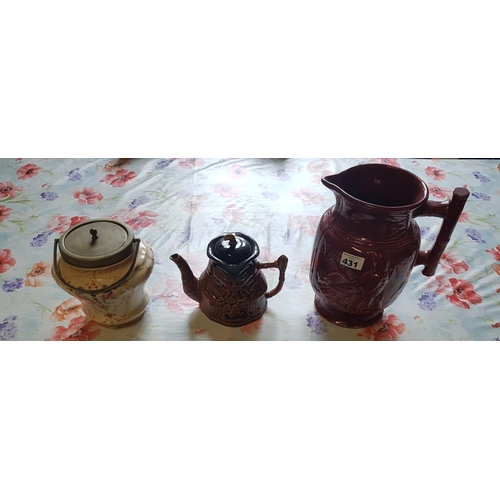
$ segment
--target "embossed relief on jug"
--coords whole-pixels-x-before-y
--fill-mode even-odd
[[[457,187],[453,202],[441,204],[428,201],[428,189],[424,182],[416,176],[402,169],[379,164],[367,164],[351,168],[339,174],[328,176],[322,179],[323,184],[335,193],[336,204],[326,211],[320,220],[315,238],[311,262],[310,279],[315,295],[315,306],[320,315],[329,321],[347,327],[364,327],[372,324],[382,317],[384,309],[394,302],[403,290],[415,265],[424,264],[424,274],[432,275],[468,196],[467,191]],[[420,230],[415,218],[420,215],[434,215],[446,219],[440,233],[444,231],[440,240],[430,252],[420,252]]]
[[[320,221],[314,245],[311,269],[311,282],[316,293],[316,306],[319,312],[328,319],[333,315],[329,311],[333,303],[335,308],[334,322],[345,325],[350,322],[348,316],[353,316],[352,321],[362,326],[375,322],[382,316],[381,311],[396,299],[401,292],[409,277],[417,256],[420,244],[420,233],[415,221],[401,220],[396,230],[391,230],[388,226],[394,227],[394,220],[372,220],[359,237],[351,231],[346,231],[346,226],[359,227],[364,225],[363,214],[359,213],[346,220],[343,214],[329,209]],[[381,240],[380,235],[388,235],[388,240]],[[401,226],[406,231],[400,231]]]

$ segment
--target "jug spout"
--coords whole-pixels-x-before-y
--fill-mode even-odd
[[[338,191],[340,188],[339,183],[341,175],[341,173],[336,173],[338,174],[331,174],[322,178],[321,181],[324,186],[334,191]]]
[[[199,303],[200,303],[201,299],[199,291],[199,281],[194,275],[189,265],[184,258],[177,254],[170,255],[170,258],[177,266],[181,272],[183,289],[187,296]]]

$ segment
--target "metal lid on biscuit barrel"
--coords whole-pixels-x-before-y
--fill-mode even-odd
[[[100,268],[116,264],[130,256],[133,250],[134,235],[132,230],[127,224],[110,219],[97,219],[79,223],[66,231],[59,241],[59,249],[63,260],[76,267],[89,268]]]

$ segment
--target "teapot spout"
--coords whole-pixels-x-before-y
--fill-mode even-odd
[[[183,289],[187,296],[199,303],[201,300],[199,290],[199,281],[194,275],[189,265],[184,258],[177,254],[174,254],[169,257],[177,266],[181,272]]]

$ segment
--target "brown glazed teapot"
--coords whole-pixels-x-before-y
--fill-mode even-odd
[[[324,177],[321,182],[335,193],[336,204],[325,212],[319,222],[314,243],[310,272],[310,281],[315,293],[315,306],[319,314],[332,323],[345,327],[358,328],[369,326],[375,323],[382,317],[384,309],[395,301],[405,286],[414,266],[424,265],[422,272],[425,276],[433,276],[470,193],[466,188],[455,188],[451,201],[444,203],[428,201],[429,192],[426,184],[417,176],[403,169],[383,164],[363,164],[348,169],[340,173]],[[421,234],[415,218],[419,216],[433,216],[445,219],[432,249],[428,251],[420,251]]]
[[[213,239],[207,247],[207,255],[210,259],[206,270],[201,274],[199,280],[194,276],[187,262],[179,254],[173,254],[170,258],[178,267],[181,273],[184,292],[191,298],[199,303],[201,309],[209,319],[226,326],[237,327],[248,324],[260,318],[264,313],[267,307],[267,299],[277,294],[282,288],[285,278],[285,273],[289,259],[282,254],[274,263],[262,263],[256,260],[259,253],[259,248],[256,242],[249,236],[236,232],[221,235]],[[277,286],[271,291],[267,293],[267,282],[261,270],[267,268],[278,268],[280,272]]]

